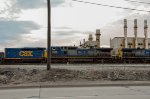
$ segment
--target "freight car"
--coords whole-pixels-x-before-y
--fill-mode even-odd
[[[138,49],[132,48],[122,48],[121,52],[118,53],[121,53],[122,56],[120,56],[122,61],[122,62],[129,63],[150,63],[150,49],[144,49],[136,48]]]
[[[3,59],[3,63],[24,63],[28,62],[26,63],[35,62],[43,62],[45,61],[44,54],[44,50],[45,52],[46,48],[5,48],[5,55]]]
[[[4,52],[0,52],[0,65],[3,61],[4,55]]]

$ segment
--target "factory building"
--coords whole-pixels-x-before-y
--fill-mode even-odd
[[[124,19],[124,37],[116,37],[112,39],[110,39],[110,47],[114,49],[112,53],[113,54],[117,54],[118,52],[118,48],[135,48],[146,49],[150,49],[150,38],[148,38],[148,34],[147,32],[148,28],[147,24],[147,20],[144,20],[144,26],[143,31],[144,37],[142,38],[143,37],[138,37],[138,33],[137,28],[138,28],[137,23],[137,19],[134,19],[134,28],[133,26],[134,30],[134,37],[127,37],[127,33],[128,35],[127,30],[128,26],[127,25],[127,19]]]
[[[86,42],[84,38],[83,40],[83,43],[80,42],[80,47],[83,48],[100,48],[100,34],[101,36],[100,31],[98,28],[96,31],[95,37],[96,35],[96,40],[94,42],[92,35],[93,34],[89,34],[88,42],[87,40]]]
[[[147,24],[147,20],[144,20],[144,26],[143,30],[144,29],[143,33],[145,37],[143,38],[137,36],[138,34],[137,27],[138,29],[137,23],[137,19],[134,20],[134,33],[135,37],[127,37],[127,27],[128,29],[127,24],[127,19],[124,19],[124,37],[116,37],[110,40],[110,47],[114,49],[122,47],[123,48],[140,48],[149,49],[150,47],[150,38],[148,38],[148,34],[147,31],[148,27]]]
[[[114,49],[121,48],[119,47],[125,48],[125,46],[124,37],[117,37],[113,38],[110,42],[110,47]],[[127,37],[127,43],[126,48],[135,48],[135,38],[133,37]],[[137,38],[137,41],[136,48],[139,48],[144,49],[146,47],[145,44],[145,38]],[[150,49],[150,38],[148,38],[148,49]]]

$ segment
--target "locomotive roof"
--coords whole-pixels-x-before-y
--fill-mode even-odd
[[[47,48],[41,47],[23,47],[21,48],[4,48],[7,49],[41,49],[42,50]]]
[[[98,50],[112,50],[114,48],[95,48]]]

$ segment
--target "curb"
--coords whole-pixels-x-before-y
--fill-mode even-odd
[[[69,87],[67,88],[72,87],[111,87],[116,86],[114,87],[119,87],[124,86],[122,87],[133,86],[150,86],[150,83],[128,83],[120,84],[122,83],[117,83],[115,84],[79,84],[65,85],[24,85],[20,86],[22,85],[16,86],[2,86],[1,85],[0,90],[11,89],[23,89],[38,88],[61,88],[66,87],[64,88]]]

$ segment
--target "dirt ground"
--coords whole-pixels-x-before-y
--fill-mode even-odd
[[[106,81],[150,81],[150,70],[102,70],[76,70],[58,69],[51,69],[50,71],[35,69],[29,69],[11,68],[0,68],[0,86],[10,84],[21,84],[28,83],[45,82],[49,82],[66,81],[75,81],[73,80],[80,81],[97,81],[101,80]]]

